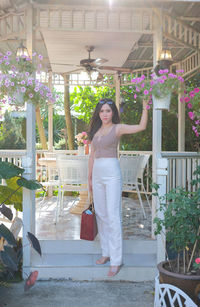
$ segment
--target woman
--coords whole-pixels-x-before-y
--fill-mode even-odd
[[[122,187],[121,174],[118,158],[117,149],[120,137],[125,134],[132,134],[146,129],[148,114],[146,107],[148,102],[143,101],[143,110],[141,119],[139,125],[132,125],[120,124],[119,114],[115,103],[110,99],[104,99],[99,101],[96,107],[91,121],[89,135],[91,141],[91,151],[89,159],[89,176],[88,174],[89,191],[93,194],[95,211],[97,219],[98,230],[99,234],[102,252],[102,257],[96,261],[96,264],[105,264],[109,259],[111,265],[108,274],[109,277],[116,275],[119,271],[122,264],[122,237],[121,214],[121,191]]]

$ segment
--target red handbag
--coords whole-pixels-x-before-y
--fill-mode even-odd
[[[88,209],[87,209],[82,212],[81,219],[81,226],[80,235],[80,239],[92,241],[94,240],[98,232],[97,227],[96,217],[94,209],[94,204],[92,200]]]

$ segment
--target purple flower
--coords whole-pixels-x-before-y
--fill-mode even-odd
[[[26,61],[31,61],[31,58],[30,57],[26,57]]]
[[[40,55],[37,57],[41,60],[43,60],[43,56],[41,55]]]
[[[149,110],[150,108],[150,106],[148,105],[146,105],[146,109]]]
[[[164,73],[168,73],[170,71],[168,69],[164,69],[163,71]]]
[[[39,90],[39,87],[35,87],[34,90],[36,92],[40,91]]]
[[[9,56],[13,53],[11,51],[7,51],[6,54],[8,56]]]
[[[152,81],[151,79],[150,84],[152,87],[155,83],[155,81],[153,80]]]
[[[35,51],[32,55],[32,57],[36,56],[37,54]]]
[[[178,80],[182,82],[184,82],[184,79],[180,76],[178,76]]]
[[[3,60],[8,60],[8,56],[5,55],[3,58],[5,59]]]
[[[159,79],[159,83],[164,84],[165,81],[161,79]]]
[[[25,87],[21,87],[21,91],[23,94],[26,90],[26,88]]]
[[[33,98],[33,94],[31,92],[29,95],[30,98]]]
[[[144,91],[144,95],[148,95],[149,93],[149,91],[145,89]]]
[[[134,94],[134,99],[136,99],[137,98],[137,94]]]
[[[25,72],[25,74],[28,78],[29,74],[30,76],[29,72]]]
[[[145,75],[142,75],[141,78],[143,81],[145,79]]]
[[[131,82],[135,83],[136,82],[136,78],[134,79],[132,79]]]
[[[24,85],[25,84],[25,80],[22,80],[21,83],[21,85]]]
[[[168,78],[164,75],[160,78],[162,78],[162,80],[166,80]]]
[[[200,124],[200,120],[198,120],[194,122],[196,123],[194,124],[199,125]]]
[[[14,82],[11,82],[11,86],[14,86],[15,85]]]
[[[19,60],[19,57],[16,57],[16,61],[19,62],[20,58]]]
[[[11,63],[9,62],[5,62],[5,65],[9,65]]]
[[[144,88],[145,84],[143,83],[142,82],[141,87]]]
[[[164,70],[159,70],[159,74],[163,74],[164,72]]]
[[[188,103],[187,106],[190,110],[192,108],[192,104],[190,103]]]
[[[140,92],[140,90],[137,86],[136,88],[136,91],[139,92]]]

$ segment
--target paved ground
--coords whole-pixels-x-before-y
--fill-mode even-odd
[[[91,282],[83,281],[85,282],[65,281],[55,281],[38,281],[28,292],[24,292],[24,282],[12,284],[9,288],[1,287],[0,290],[0,307],[57,307],[153,307],[154,293],[154,282],[145,282],[141,283],[123,282],[115,281],[117,282]]]

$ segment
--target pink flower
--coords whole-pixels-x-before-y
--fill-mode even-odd
[[[26,88],[25,87],[21,87],[21,91],[23,94],[26,90]]]
[[[140,92],[140,90],[137,86],[136,88],[136,91],[139,92]]]
[[[86,132],[82,132],[82,135],[87,135],[87,133]]]
[[[197,93],[200,91],[200,89],[198,88],[194,88],[194,92]]]
[[[149,91],[145,89],[144,91],[144,95],[148,95],[149,93]]]
[[[33,94],[31,92],[29,95],[30,98],[33,98]]]
[[[184,99],[186,103],[190,101],[190,98],[189,97],[185,97]]]
[[[150,108],[150,106],[148,105],[146,105],[146,109],[149,110]]]
[[[192,91],[189,93],[190,97],[194,97],[195,95],[194,91]]]
[[[180,99],[180,103],[181,101],[183,104],[184,100],[184,96],[183,95]]]
[[[190,110],[192,108],[192,104],[190,103],[188,103],[187,106]]]
[[[196,123],[194,124],[199,125],[200,124],[200,120],[198,120],[194,122]]]
[[[184,79],[180,76],[178,76],[178,80],[182,82],[184,82]]]
[[[141,87],[144,88],[145,84],[143,83],[142,82]]]
[[[168,69],[164,69],[163,71],[164,73],[168,73],[170,71]]]
[[[188,112],[188,115],[192,121],[195,117],[195,116],[193,112]]]
[[[134,99],[136,99],[137,98],[137,94],[134,94]]]
[[[83,140],[83,143],[86,144],[87,144],[87,140]]]
[[[164,72],[164,70],[159,70],[159,74],[163,74]]]

